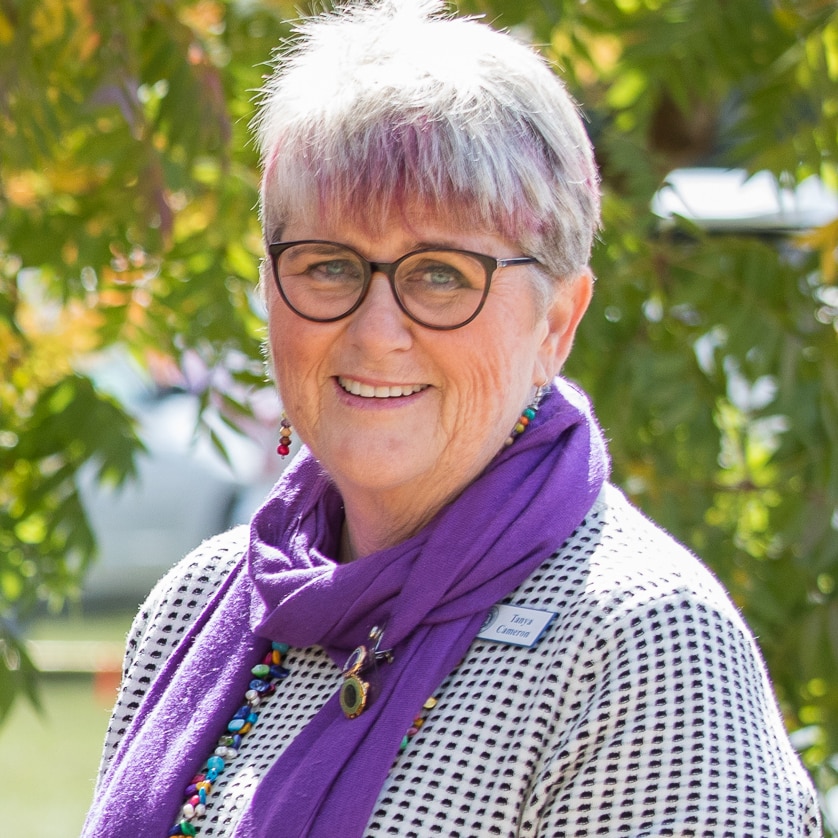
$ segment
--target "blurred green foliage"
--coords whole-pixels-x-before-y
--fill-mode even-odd
[[[836,784],[838,743],[838,220],[797,239],[708,234],[685,222],[664,230],[649,210],[652,197],[675,167],[708,164],[769,171],[790,186],[813,174],[838,190],[838,13],[830,0],[463,0],[458,7],[514,29],[543,47],[583,106],[596,145],[604,183],[604,229],[593,261],[599,287],[566,371],[590,391],[611,442],[616,479],[645,511],[701,554],[724,581],[759,637],[790,730],[822,790]],[[130,476],[140,447],[130,416],[86,378],[83,360],[93,351],[121,342],[145,363],[196,351],[209,367],[235,352],[254,360],[235,374],[248,386],[260,387],[262,323],[251,302],[261,256],[256,203],[258,171],[247,127],[266,61],[296,15],[295,3],[276,0],[0,0],[0,645],[0,718],[20,693],[35,694],[35,676],[16,627],[39,604],[74,596],[95,548],[76,494],[74,476],[83,465],[115,485]]]

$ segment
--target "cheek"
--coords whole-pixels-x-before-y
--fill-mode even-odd
[[[474,340],[463,346],[459,351],[455,348],[445,356],[450,359],[450,384],[455,397],[450,403],[452,419],[459,427],[470,426],[473,434],[476,425],[498,426],[498,433],[506,433],[514,424],[526,403],[531,387],[534,353],[532,332],[499,328],[487,329],[482,340]],[[487,436],[493,432],[487,427]]]
[[[323,354],[315,335],[308,334],[311,330],[306,328],[308,324],[289,311],[275,293],[268,306],[268,340],[274,378],[284,407],[290,414],[298,414],[301,408],[311,401],[311,394],[306,394],[306,387],[315,381],[317,360]]]
[[[284,321],[283,304],[278,298],[275,291],[269,291],[266,295],[266,305],[268,313],[268,338],[269,358],[276,383],[279,387],[286,379],[285,372],[289,354],[289,348],[292,344],[289,340],[289,327]]]

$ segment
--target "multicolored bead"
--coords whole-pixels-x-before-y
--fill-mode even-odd
[[[280,424],[280,434],[279,443],[277,447],[277,453],[282,457],[287,456],[290,452],[292,429],[289,421],[283,413]]]
[[[532,403],[522,411],[522,413],[509,436],[504,443],[506,447],[512,444],[517,437],[523,433],[535,417],[537,413],[539,405],[543,395],[543,388],[539,387],[537,390]]]
[[[414,718],[412,726],[407,731],[400,744],[400,751],[404,751],[408,746],[410,741],[419,731],[425,722],[425,717],[426,713],[434,708],[437,703],[437,699],[431,695],[424,703],[422,708],[422,712]]]

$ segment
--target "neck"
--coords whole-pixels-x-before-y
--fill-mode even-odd
[[[347,564],[359,557],[357,551],[353,548],[351,539],[349,533],[349,526],[345,519],[341,531],[341,539],[339,548],[338,561],[339,564]]]
[[[518,419],[509,435],[488,440],[474,461],[471,470],[458,474],[458,479],[446,480],[447,475],[455,474],[455,468],[442,468],[426,474],[414,482],[390,487],[384,491],[341,481],[340,476],[332,475],[344,502],[345,518],[341,538],[339,562],[346,563],[403,542],[421,530],[446,505],[458,496],[462,490],[481,474],[494,456],[524,431],[525,426],[517,423],[533,419],[541,401],[541,388],[537,388],[536,393],[525,413],[529,411],[526,420]]]
[[[399,515],[397,510],[391,509],[379,502],[373,504],[368,508],[360,504],[345,504],[346,516],[342,531],[339,559],[339,563],[347,563],[403,542],[415,534],[435,515],[438,508],[428,511],[423,515]]]

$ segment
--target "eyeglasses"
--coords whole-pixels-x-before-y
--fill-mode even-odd
[[[298,315],[313,322],[333,322],[349,316],[361,305],[368,291],[373,273],[382,272],[388,277],[393,294],[401,310],[413,321],[429,329],[452,330],[465,326],[478,315],[488,295],[493,274],[499,268],[537,263],[536,258],[523,256],[501,259],[464,250],[437,248],[424,248],[409,253],[390,263],[370,262],[348,246],[328,241],[308,240],[304,241],[270,243],[268,247],[277,288],[286,304]]]

